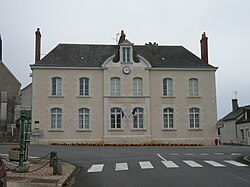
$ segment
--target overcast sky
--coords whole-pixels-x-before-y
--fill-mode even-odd
[[[115,44],[116,33],[123,29],[128,40],[135,44],[144,44],[149,41],[156,42],[160,45],[181,45],[200,57],[200,42],[201,34],[205,31],[208,37],[209,53],[209,63],[219,68],[216,73],[218,117],[219,119],[231,111],[231,100],[235,97],[233,92],[237,91],[237,97],[240,106],[246,105],[250,104],[250,46],[250,0],[133,0],[39,0],[0,0],[0,32],[3,42],[3,62],[22,84],[22,88],[26,86],[32,81],[29,75],[31,72],[29,65],[34,63],[34,49],[35,37],[34,33],[37,27],[41,28],[42,40],[42,57],[49,52],[60,43],[101,44]]]

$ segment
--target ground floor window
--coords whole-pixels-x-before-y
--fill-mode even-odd
[[[62,109],[58,108],[52,108],[51,111],[51,129],[61,129],[62,127]]]
[[[174,117],[173,114],[174,110],[171,108],[166,108],[164,109],[163,110],[163,114],[164,128],[167,129],[172,129],[174,126],[174,120],[173,122]]]
[[[199,122],[200,120],[200,112],[199,108],[192,108],[189,110],[190,122],[190,128],[192,129],[199,128],[200,126]]]
[[[111,108],[111,129],[119,129],[121,128],[122,114],[122,109],[117,107],[113,107],[115,108]]]
[[[143,108],[141,108],[137,107],[139,108],[134,108],[132,113],[133,115],[133,128],[136,129],[142,129],[144,128],[143,123],[143,114],[144,116],[143,111],[144,113]]]
[[[89,109],[85,108],[81,108],[80,110],[79,108],[79,129],[84,130],[90,129],[89,128]]]

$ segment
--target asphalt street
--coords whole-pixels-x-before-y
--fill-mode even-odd
[[[56,151],[63,161],[69,162],[82,168],[75,179],[74,187],[86,186],[107,187],[115,186],[128,187],[170,186],[197,186],[210,187],[225,186],[229,187],[233,186],[250,187],[250,166],[241,162],[241,158],[245,155],[250,155],[250,147],[244,146],[201,147],[85,147],[43,146],[30,146],[30,156],[36,156],[41,157],[51,151]],[[7,153],[9,145],[0,145],[0,153]]]

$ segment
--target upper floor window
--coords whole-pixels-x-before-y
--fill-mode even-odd
[[[173,83],[172,79],[168,78],[164,78],[163,81],[163,95],[166,96],[173,96],[173,84],[172,81]]]
[[[85,108],[80,108],[79,111],[79,129],[85,130],[89,129],[89,109]]]
[[[88,96],[89,94],[89,78],[83,77],[79,79],[79,95],[82,96]]]
[[[58,108],[52,108],[51,111],[51,129],[61,129],[62,127],[62,109]]]
[[[115,108],[111,108],[111,129],[119,129],[121,128],[122,116],[122,110],[121,108],[113,107]]]
[[[120,96],[120,78],[114,77],[112,78],[111,79],[111,96]]]
[[[62,94],[62,78],[58,77],[53,77],[52,80],[52,96],[61,96]]]
[[[198,97],[199,95],[198,80],[199,79],[192,78],[190,79],[189,80],[189,96],[192,97]]]
[[[130,48],[128,47],[124,47],[122,48],[123,56],[123,62],[130,62]]]
[[[142,78],[137,77],[133,79],[133,95],[136,96],[142,96],[143,95],[142,88]]]
[[[174,110],[171,108],[165,108],[164,110],[163,108],[163,112],[164,128],[170,129],[168,128],[173,128],[174,126]]]
[[[145,128],[143,126],[143,117],[144,113],[142,112],[144,112],[143,108],[139,108],[138,106],[138,108],[134,108],[132,113],[133,115],[133,128],[136,129],[141,129]]]
[[[198,108],[191,108],[189,111],[190,129],[191,128],[199,128],[200,126],[200,109]]]

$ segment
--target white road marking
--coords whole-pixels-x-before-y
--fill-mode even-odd
[[[116,165],[115,170],[118,171],[128,170],[128,164],[126,163],[116,163]]]
[[[204,156],[208,156],[210,154],[206,153],[202,153],[199,155]]]
[[[241,167],[245,167],[248,166],[248,165],[240,163],[241,162],[237,162],[232,160],[225,160],[223,161],[233,165]]]
[[[195,154],[190,153],[187,153],[183,155],[189,156],[193,156]]]
[[[207,160],[203,161],[215,167],[225,167],[225,165],[223,165],[217,162],[213,161],[205,161]]]
[[[168,161],[164,158],[159,154],[156,155],[161,158],[163,161]]]
[[[240,156],[242,154],[240,153],[231,153],[232,156]]]
[[[154,168],[150,161],[146,161],[142,162],[139,162],[141,169],[150,169]]]
[[[224,153],[213,153],[218,156],[220,155],[224,155]]]
[[[180,166],[176,165],[173,161],[160,161],[168,168],[177,168]]]
[[[203,166],[191,160],[183,160],[183,162],[184,162],[190,166],[193,167],[203,167]]]
[[[102,172],[104,165],[105,164],[94,164],[96,165],[92,165],[90,169],[87,170],[87,172]]]

